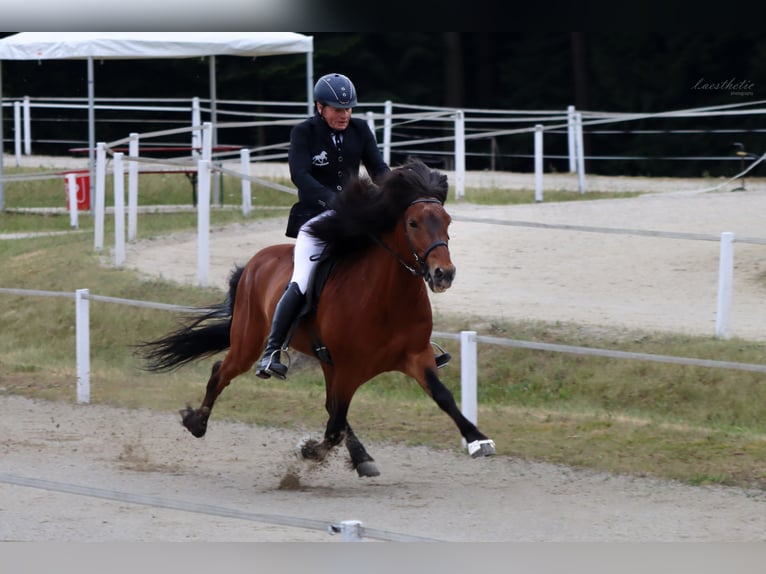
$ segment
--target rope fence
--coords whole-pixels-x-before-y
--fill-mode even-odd
[[[607,358],[641,360],[701,367],[729,369],[766,373],[766,364],[755,364],[682,357],[621,351],[606,349],[518,340],[479,335],[472,331],[465,331],[454,333],[433,331],[433,337],[438,338],[456,340],[463,342],[466,336],[478,342],[487,344],[590,356],[598,356]],[[88,289],[81,289],[74,292],[64,292],[7,288],[0,288],[0,294],[24,296],[60,297],[77,300],[79,307],[88,308],[87,302],[92,301],[182,313],[201,313],[210,312],[209,308],[192,307],[141,300],[137,300],[91,294]],[[76,312],[78,340],[82,338],[82,344],[89,344],[89,312]],[[88,356],[87,363],[77,370],[85,373],[90,373],[90,362]],[[477,357],[475,353],[469,359],[472,364],[477,365]],[[90,380],[82,381],[89,388]],[[468,357],[461,353],[463,361]],[[87,400],[87,394],[80,397]]]
[[[622,129],[598,130],[601,125],[650,120],[672,120],[746,117],[766,114],[765,100],[724,105],[711,106],[654,113],[638,113],[578,111],[571,105],[565,110],[539,110],[465,109],[410,105],[405,103],[373,102],[360,106],[360,111],[365,110],[371,128],[378,134],[382,131],[374,124],[383,121],[381,146],[385,157],[389,161],[391,149],[395,149],[405,154],[420,153],[437,156],[447,153],[443,148],[422,149],[425,144],[450,143],[454,136],[433,136],[443,129],[428,126],[441,123],[451,124],[461,114],[465,123],[464,142],[479,141],[493,141],[497,138],[534,134],[536,124],[542,124],[544,133],[557,136],[566,134],[567,155],[547,155],[548,160],[569,158],[569,172],[576,172],[578,151],[574,133],[585,128],[589,134],[603,136],[628,135],[717,133],[722,134],[742,134],[759,132],[748,127],[730,128],[689,129],[685,127],[662,129]],[[304,102],[221,101],[215,109],[216,129],[244,129],[246,134],[252,129],[291,126],[305,118],[305,114],[294,112],[297,106],[305,106]],[[87,110],[85,100],[74,98],[25,98],[5,99],[3,105],[14,109],[13,134],[17,159],[23,148],[25,155],[30,155],[32,146],[31,127],[32,110],[56,108]],[[135,99],[99,99],[95,109],[102,111],[180,114],[192,118],[192,126],[199,125],[203,114],[213,117],[212,109],[199,98],[167,100],[163,106],[157,100]],[[665,154],[658,154],[658,159],[691,160],[738,160],[735,155],[699,154],[695,157]],[[655,156],[634,154],[610,155],[594,153],[585,159],[650,160]],[[256,121],[219,123],[217,116],[260,118]],[[431,136],[414,136],[405,130],[409,125],[430,131]],[[471,156],[495,156],[498,152],[494,148],[491,152],[474,150]],[[110,123],[127,122],[132,120],[112,117],[101,120]],[[514,152],[506,156],[516,158],[531,157],[527,154]],[[131,121],[145,125],[155,120],[136,119]],[[172,130],[165,130],[159,137],[174,135]],[[178,123],[186,124],[183,129],[195,130],[179,118]],[[285,147],[287,142],[276,144],[272,142],[267,145]],[[241,144],[253,151],[258,148],[247,144]],[[514,126],[503,129],[502,125]]]
[[[348,521],[334,522],[290,516],[249,512],[239,509],[155,496],[107,489],[5,473],[0,473],[0,483],[44,490],[157,508],[161,508],[273,525],[320,531],[330,534],[341,534],[341,541],[360,541],[368,539],[392,542],[439,542],[437,539],[399,533],[383,530],[364,527],[360,521]]]

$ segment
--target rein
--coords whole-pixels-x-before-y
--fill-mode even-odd
[[[377,243],[396,259],[402,266],[414,276],[428,277],[428,269],[426,261],[429,254],[438,247],[443,246],[448,246],[447,242],[440,240],[433,243],[426,249],[422,257],[420,257],[412,245],[411,240],[407,231],[406,221],[403,219],[403,227],[406,240],[411,253],[419,267],[418,270],[409,265],[400,255],[395,252],[378,237],[373,235],[372,238]],[[413,201],[410,206],[419,203],[437,203],[442,204],[439,200],[431,198],[421,198]]]

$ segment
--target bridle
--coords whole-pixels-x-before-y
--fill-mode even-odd
[[[448,247],[448,242],[441,240],[433,242],[424,252],[420,257],[412,244],[410,237],[407,230],[406,218],[403,217],[402,223],[406,240],[411,253],[420,269],[416,269],[411,266],[398,254],[389,247],[377,236],[373,236],[373,239],[399,262],[405,269],[415,276],[422,276],[427,282],[430,278],[427,263],[427,258],[433,250],[441,246]],[[442,202],[434,198],[419,198],[410,203],[410,206],[420,203],[437,203],[441,205]]]

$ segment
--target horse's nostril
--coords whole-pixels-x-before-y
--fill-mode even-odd
[[[453,281],[455,274],[455,269],[453,268],[436,267],[432,274],[435,280],[441,283],[450,283]]]

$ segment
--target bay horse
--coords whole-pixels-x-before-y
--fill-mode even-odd
[[[455,423],[473,457],[495,455],[495,444],[461,413],[450,390],[439,379],[431,341],[432,311],[426,285],[436,294],[450,288],[456,272],[448,246],[450,217],[443,206],[448,192],[447,177],[415,159],[391,171],[378,187],[366,178],[358,178],[337,196],[332,213],[312,225],[312,233],[326,243],[324,254],[333,264],[317,302],[294,326],[289,345],[298,352],[319,357],[326,388],[325,407],[329,416],[322,442],[310,439],[298,447],[303,459],[319,461],[344,440],[354,469],[360,477],[379,475],[379,469],[346,420],[352,397],[360,386],[382,372],[397,371],[412,377]],[[228,350],[224,358],[214,363],[201,407],[181,410],[182,424],[196,437],[204,436],[215,400],[234,378],[250,370],[263,351],[275,306],[291,277],[293,244],[277,244],[258,251],[243,268],[237,267],[230,278],[228,298],[160,339],[140,344],[148,371],[170,370],[197,359]]]

